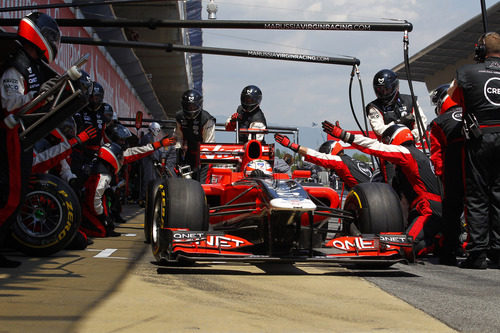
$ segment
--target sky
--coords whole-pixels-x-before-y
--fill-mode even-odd
[[[345,129],[357,129],[350,109],[348,93],[351,67],[336,65],[210,55],[204,54],[203,59],[204,80],[203,84],[204,108],[213,115],[232,115],[238,105],[241,91],[246,85],[253,84],[261,88],[263,95],[261,107],[269,124],[294,127],[299,126],[311,127],[313,123],[319,124],[326,119],[332,121],[338,120]],[[395,19],[409,21],[413,26],[413,31],[409,33],[409,57],[413,55],[481,12],[480,0],[274,0],[214,0],[218,7],[217,19],[222,20],[326,21],[341,22],[390,22]],[[403,62],[403,32],[285,31],[222,29],[203,29],[203,46],[251,50],[277,51],[291,53],[322,55],[333,57],[351,56],[360,59],[360,73],[366,104],[375,99],[372,84],[373,75],[381,69],[393,67]],[[427,89],[423,83],[414,82],[414,90],[428,119],[432,120],[434,114],[429,99]],[[353,83],[353,103],[357,116],[362,118],[362,105],[357,77]],[[308,137],[300,140],[314,144],[320,143],[323,136],[319,125],[317,137],[311,138],[316,131],[307,131]],[[400,92],[409,94],[408,81],[400,81]],[[206,9],[207,0],[203,0],[202,19],[208,19]],[[486,6],[489,7],[499,1],[486,0]]]

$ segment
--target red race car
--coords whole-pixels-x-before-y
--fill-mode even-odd
[[[404,233],[404,221],[399,199],[390,185],[383,183],[366,183],[355,186],[347,196],[342,209],[337,191],[327,186],[300,181],[308,177],[307,172],[297,170],[291,178],[286,174],[272,173],[269,169],[274,159],[274,144],[266,145],[254,139],[244,144],[201,144],[200,162],[211,164],[206,183],[202,184],[191,179],[173,177],[162,180],[149,199],[152,210],[148,217],[153,254],[159,263],[214,261],[260,263],[267,262],[326,262],[386,267],[398,262],[414,261],[412,239]]]

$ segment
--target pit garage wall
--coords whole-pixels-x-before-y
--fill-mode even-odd
[[[95,46],[81,45],[61,44],[57,57],[52,67],[60,73],[71,66],[74,62],[87,53],[90,53],[90,58],[83,68],[93,79],[101,84],[105,90],[105,96],[104,101],[110,104],[120,117],[134,117],[138,110],[146,110],[143,104],[137,97],[130,85],[124,77],[122,73],[115,69],[116,65],[104,48]],[[40,10],[54,18],[76,18],[75,14],[78,10],[66,8],[61,8],[57,9]],[[34,1],[26,0],[10,1],[2,0],[0,3],[2,7],[26,6],[51,3],[62,3],[65,1]],[[62,36],[80,37],[87,38],[92,37],[87,29],[79,27],[61,27]],[[6,12],[0,13],[0,17],[5,18],[19,18],[27,15],[29,11],[21,12]],[[8,32],[17,32],[17,27],[1,27]]]

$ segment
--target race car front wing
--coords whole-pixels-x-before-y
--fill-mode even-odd
[[[165,229],[165,241],[168,245],[163,254],[162,261],[171,262],[182,260],[206,262],[215,261],[255,263],[272,262],[288,263],[303,262],[325,262],[341,264],[378,265],[388,266],[400,262],[414,262],[412,237],[399,233],[382,233],[378,235],[346,236],[340,236],[325,240],[320,248],[313,248],[295,249],[289,253],[281,255],[254,253],[254,244],[243,238],[221,232],[209,231],[192,231],[185,229]]]

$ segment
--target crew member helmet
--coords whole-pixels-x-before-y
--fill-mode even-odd
[[[158,136],[160,134],[161,128],[160,124],[156,122],[152,122],[149,126],[149,130],[151,134],[152,133],[153,136]]]
[[[447,92],[450,86],[449,84],[443,84],[434,89],[430,94],[431,104],[435,106],[435,112],[437,116],[443,113],[452,106],[457,105],[457,103],[453,102],[449,97]]]
[[[22,40],[26,41],[35,46],[42,60],[48,63],[52,63],[56,57],[59,48],[61,36],[60,30],[58,25],[54,19],[48,15],[40,12],[33,12],[22,18],[19,24],[17,34]]]
[[[59,129],[67,139],[70,139],[77,136],[77,128],[76,123],[73,117],[67,117],[58,127]]]
[[[90,76],[86,71],[80,70],[81,74],[81,75],[78,81],[80,85],[80,87],[84,95],[89,99],[93,89],[93,82]]]
[[[260,104],[262,100],[262,93],[260,89],[256,86],[254,85],[249,85],[242,89],[240,100],[241,100],[241,105],[244,111],[249,112],[251,112],[257,108]]]
[[[100,147],[98,154],[98,158],[108,163],[112,167],[115,174],[119,172],[123,164],[123,150],[121,146],[114,142],[110,142],[112,143],[107,143]]]
[[[99,83],[94,81],[92,86],[92,90],[89,99],[89,103],[93,110],[96,110],[102,105],[104,97],[104,90],[103,86]]]
[[[112,142],[120,145],[123,150],[127,149],[129,147],[129,143],[132,138],[132,134],[128,128],[123,125],[119,123],[114,123],[105,128],[105,133],[107,137]]]
[[[115,114],[113,109],[111,105],[107,103],[104,103],[102,104],[103,108],[103,116],[106,124],[110,124],[114,119]]]
[[[400,124],[395,124],[390,126],[383,132],[382,137],[382,142],[386,144],[401,145],[408,142],[413,142],[414,144],[414,139],[413,135],[408,127],[404,125]]]
[[[183,111],[186,118],[191,119],[195,119],[202,110],[203,98],[201,93],[193,89],[191,89],[184,92],[182,96],[181,101]]]
[[[272,168],[270,164],[266,161],[261,159],[257,159],[250,161],[245,167],[244,172],[245,176],[249,177],[253,177],[272,176]]]
[[[391,104],[396,100],[399,90],[399,80],[395,72],[387,69],[383,69],[376,73],[373,79],[373,85],[374,91],[378,99],[385,103]]]
[[[336,155],[344,150],[344,149],[341,144],[337,141],[333,140],[329,140],[325,142],[319,147],[318,151],[322,153]]]

